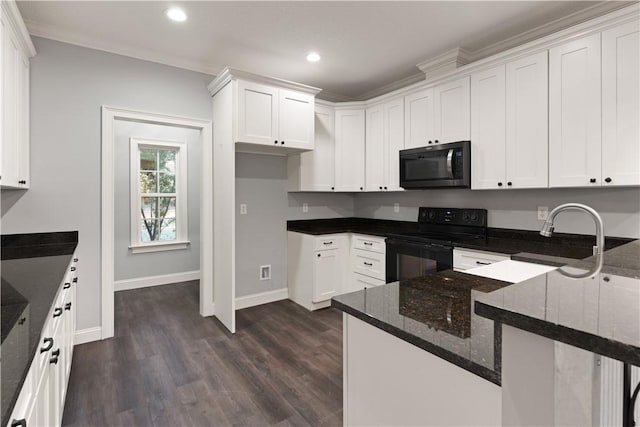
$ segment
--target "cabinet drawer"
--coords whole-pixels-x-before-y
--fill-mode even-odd
[[[383,254],[385,253],[385,239],[380,237],[369,236],[361,235],[353,235],[351,241],[351,249],[360,249],[364,250],[371,251]]]
[[[351,256],[352,268],[353,272],[358,273],[381,280],[385,280],[385,255],[359,249],[354,249]]]
[[[454,248],[453,259],[454,270],[461,270],[461,271],[485,265],[493,264],[493,263],[510,259],[509,255],[474,250]]]
[[[316,237],[314,243],[314,250],[317,251],[325,250],[336,249],[340,248],[340,239],[338,239],[336,235],[330,235],[328,236]]]
[[[375,278],[370,277],[359,273],[352,273],[352,291],[359,291],[367,288],[384,285],[386,280],[382,280]]]

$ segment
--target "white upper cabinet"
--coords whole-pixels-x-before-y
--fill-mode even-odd
[[[365,183],[366,183],[365,191],[383,191],[385,184],[385,161],[387,157],[385,151],[384,124],[384,109],[383,105],[377,105],[366,110],[366,163],[365,167],[366,175]]]
[[[0,160],[0,183],[3,188],[27,189],[30,185],[30,172],[29,168],[30,158],[29,123],[29,58],[35,54],[31,41],[14,2],[3,2],[0,11],[0,71],[1,75],[0,94],[1,127]]]
[[[343,191],[348,192],[363,191],[365,184],[365,109],[340,109],[335,112],[335,146],[336,152],[335,187],[336,191]]]
[[[404,148],[408,149],[425,146],[434,143],[444,143],[470,139],[470,82],[468,76],[430,88],[424,89],[405,96],[404,109],[405,123]]]
[[[466,140],[470,140],[470,80],[468,76],[452,82],[439,85],[434,88],[435,138],[435,143],[445,143]]]
[[[549,186],[554,187],[601,185],[601,53],[600,34],[596,34],[549,49]]]
[[[399,186],[399,151],[404,148],[404,101],[401,97],[394,100],[368,108],[366,114],[366,191],[403,191]]]
[[[639,106],[640,92],[640,24],[636,21],[602,32],[602,169],[603,185],[640,185],[640,110]]]
[[[473,74],[471,78],[471,131],[472,189],[492,189],[502,187],[506,180],[506,104],[505,65],[501,65],[492,69]]]
[[[333,191],[335,187],[335,151],[334,130],[335,112],[332,107],[321,105],[315,105],[315,135],[314,150],[305,152],[288,157],[288,175],[289,191]]]
[[[520,188],[539,188],[548,187],[548,53],[544,51],[519,60],[511,62],[506,65],[506,180],[507,187]]]
[[[471,75],[472,120],[471,124],[472,170],[472,189],[523,188],[536,188],[547,187],[547,154],[548,150],[547,127],[547,53],[546,51]]]
[[[278,88],[249,81],[239,80],[237,88],[238,94],[238,112],[237,133],[236,138],[238,142],[267,145],[280,145],[278,130],[279,121],[278,112],[279,107]]]
[[[434,93],[433,88],[428,88],[408,95],[404,97],[405,109],[405,136],[404,134],[405,141],[404,145],[406,149],[421,147],[426,146],[429,140],[435,139]]]
[[[283,89],[279,89],[279,138],[281,143],[284,142],[286,146],[291,148],[308,149],[310,150],[314,148],[314,96],[307,94]]]
[[[385,153],[386,178],[384,190],[395,191],[405,191],[400,187],[399,176],[399,151],[404,149],[405,140],[404,137],[404,103],[402,98],[387,102],[384,106],[384,117]]]

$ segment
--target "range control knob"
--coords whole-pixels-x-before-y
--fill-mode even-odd
[[[435,215],[436,216],[434,211],[429,211],[428,215],[429,219],[435,219]]]
[[[473,222],[477,221],[478,217],[477,214],[472,214],[471,217],[471,221]]]
[[[463,216],[463,221],[465,222],[469,222],[470,220],[470,215],[468,213],[464,213]]]

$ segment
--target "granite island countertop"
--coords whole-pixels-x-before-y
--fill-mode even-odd
[[[534,262],[543,262],[562,266],[571,260],[583,259],[592,255],[592,249],[595,242],[595,236],[564,233],[556,233],[550,238],[541,237],[538,231],[488,228],[486,240],[460,241],[453,241],[454,247],[473,249],[512,255],[523,253],[529,256],[520,260]],[[319,219],[311,220],[295,220],[287,221],[287,230],[300,233],[314,235],[320,235],[342,233],[356,233],[384,237],[390,234],[411,234],[419,232],[417,222],[372,219],[371,218],[344,218]],[[611,249],[632,241],[628,238],[608,237],[605,240],[606,249]]]
[[[487,380],[499,385],[501,369],[500,356],[501,328],[496,328],[493,321],[477,316],[472,310],[473,302],[478,296],[510,285],[510,283],[448,270],[426,276],[365,289],[365,290],[337,296],[332,299],[332,306],[338,309],[442,358]]]
[[[1,253],[1,290],[2,320],[1,327],[2,343],[0,348],[2,361],[1,368],[1,397],[2,425],[6,425],[39,344],[42,330],[62,280],[71,261],[78,239],[78,232],[61,232],[12,235],[3,235]]]
[[[556,270],[478,297],[475,302],[475,311],[478,315],[551,339],[575,346],[598,354],[635,365],[640,367],[640,240],[632,242],[605,252],[604,265],[599,275],[589,279],[573,279],[562,274],[562,269],[575,273],[587,271],[593,266],[593,258],[575,262]]]

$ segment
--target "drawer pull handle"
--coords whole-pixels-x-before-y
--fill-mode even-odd
[[[365,261],[364,264],[366,266],[373,266],[373,263],[369,263]]]
[[[76,271],[76,267],[72,267],[71,266],[70,271],[74,272],[72,271]]]
[[[74,262],[78,262],[78,258],[74,258],[73,261]]]
[[[371,246],[374,244],[371,242],[364,242],[364,245]]]
[[[65,305],[65,310],[71,310],[72,304],[73,303],[69,302]]]
[[[53,317],[55,318],[61,316],[63,311],[62,308],[58,307],[57,306],[54,310],[54,312]]]
[[[333,241],[329,241],[327,242],[323,242],[324,245],[332,245],[333,243]]]
[[[49,351],[53,346],[54,342],[53,338],[44,338],[43,343],[48,346],[40,348],[40,352],[43,353]]]
[[[11,425],[11,427],[27,427],[26,419],[22,418],[24,419],[16,420],[12,420]]]
[[[50,359],[50,364],[57,364],[59,359],[60,351],[60,349],[58,349],[52,352],[52,356]]]
[[[71,285],[71,283],[70,282],[66,282],[63,286],[63,289],[69,289]]]
[[[79,282],[78,281],[78,278],[76,277],[74,278],[73,278],[72,282],[75,283]]]
[[[476,261],[476,264],[479,265],[488,265],[492,264],[490,262],[486,262]]]

